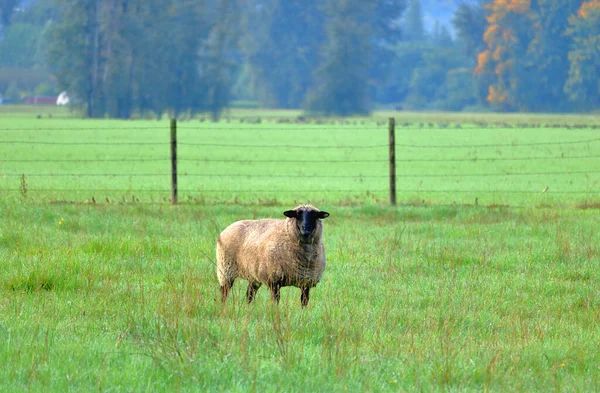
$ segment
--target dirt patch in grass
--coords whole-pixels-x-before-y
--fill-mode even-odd
[[[587,202],[585,203],[581,203],[576,205],[576,208],[579,209],[600,209],[600,202]]]

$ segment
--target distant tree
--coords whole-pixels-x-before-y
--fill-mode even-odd
[[[576,14],[570,16],[567,34],[572,40],[571,49],[568,55],[570,63],[569,75],[564,88],[569,99],[576,105],[577,109],[583,110],[596,109],[600,108],[600,0],[591,0],[582,4]]]
[[[489,12],[487,19],[488,25],[483,36],[486,48],[478,54],[478,62],[475,70],[480,79],[487,82],[487,100],[495,109],[514,111],[564,111],[570,109],[570,104],[563,90],[568,78],[570,37],[565,34],[569,21],[568,17],[578,9],[578,1],[566,2],[559,0],[539,0],[535,1],[523,0],[495,0],[487,6]]]
[[[207,37],[209,31],[207,27],[199,23],[203,5],[202,2],[184,2],[176,0],[169,0],[170,19],[169,30],[161,39],[166,41],[167,49],[163,54],[160,64],[165,73],[163,77],[166,79],[166,89],[163,93],[164,104],[165,109],[171,112],[171,116],[177,117],[184,112],[196,113],[202,110],[205,105],[205,94],[202,90],[203,81],[198,71],[199,64],[201,60],[199,51],[203,42]]]
[[[319,49],[324,39],[324,14],[319,5],[321,2],[317,0],[244,0],[242,24],[244,32],[240,40],[240,48],[249,65],[248,69],[253,87],[260,102],[264,107],[295,108],[301,106],[312,79],[312,72],[317,66],[319,59]]]
[[[374,40],[378,42],[384,42],[388,44],[393,44],[400,41],[402,38],[402,26],[401,19],[406,7],[406,0],[380,0],[375,3],[372,16],[372,20],[370,22]]]
[[[451,22],[455,29],[457,38],[457,44],[464,49],[466,54],[476,60],[477,54],[483,51],[487,46],[483,37],[487,26],[486,13],[487,13],[483,3],[471,4],[465,3],[461,3],[455,12]]]
[[[424,19],[420,0],[409,0],[408,7],[406,12],[404,26],[405,24],[404,35],[405,40],[421,42],[426,40],[427,36],[424,24]]]
[[[438,46],[445,47],[450,47],[454,46],[454,42],[450,33],[449,30],[438,21],[436,19],[431,36],[431,42]]]
[[[38,53],[43,32],[43,26],[38,26],[27,23],[16,22],[12,24],[4,30],[2,39],[0,39],[0,67],[10,67],[29,68],[40,64],[41,59]]]
[[[474,92],[472,88],[472,81],[464,77],[464,73],[460,74],[460,78],[457,70],[461,70],[468,66],[469,60],[462,53],[452,46],[441,47],[432,43],[419,45],[421,58],[416,67],[412,70],[406,99],[404,103],[408,108],[417,109],[447,109],[458,110],[467,105],[472,105],[474,101]],[[460,95],[454,89],[465,90]],[[458,85],[459,79],[465,85]]]
[[[219,0],[215,14],[210,20],[212,26],[208,35],[201,46],[200,63],[200,75],[206,88],[205,102],[214,122],[218,120],[222,111],[229,103],[232,86],[234,82],[235,61],[232,49],[236,46],[240,31],[237,27],[237,13],[238,5],[236,0]]]
[[[533,81],[527,78],[524,71],[527,66],[527,50],[535,35],[534,25],[538,22],[536,13],[532,10],[529,0],[516,0],[508,2],[504,0],[494,0],[488,7],[490,12],[487,18],[488,26],[484,34],[484,41],[488,48],[479,53],[477,65],[475,69],[476,73],[482,77],[489,80],[487,100],[493,107],[500,110],[515,111],[523,111],[528,109],[527,95],[531,92]]]
[[[455,29],[456,33],[456,45],[463,50],[466,55],[471,59],[474,68],[477,63],[478,54],[486,50],[487,46],[484,40],[484,33],[487,27],[486,15],[490,12],[486,9],[485,5],[490,3],[491,0],[485,0],[475,4],[461,3],[455,12],[451,22]],[[487,100],[489,86],[493,81],[493,77],[489,74],[485,74],[479,73],[473,80],[475,87],[476,97],[478,105],[485,106],[489,104]]]
[[[0,34],[3,28],[9,26],[14,11],[20,0],[0,0]]]
[[[227,70],[232,67],[226,60],[226,55],[233,44],[228,38],[232,29],[225,25],[235,14],[231,12],[230,5],[234,0],[209,0],[202,2],[171,0],[57,0],[62,12],[51,28],[47,42],[49,63],[61,89],[67,90],[85,110],[88,117],[130,118],[135,112],[142,113],[152,112],[158,116],[167,111],[173,116],[190,115],[203,111],[211,111],[215,120],[228,102],[231,81]]]
[[[437,92],[436,101],[434,101],[432,109],[437,109],[451,111],[460,111],[478,104],[477,97],[477,90],[476,79],[473,75],[471,67],[457,67],[447,71],[444,83]]]
[[[77,98],[78,105],[82,106],[88,117],[101,117],[105,114],[104,101],[101,89],[100,59],[101,51],[100,0],[57,0],[58,7],[60,7],[60,20],[52,26],[48,34],[47,48],[49,67],[56,77],[59,87],[68,91],[73,96]]]
[[[409,42],[400,42],[393,47],[394,54],[391,58],[391,67],[393,71],[385,87],[379,91],[378,97],[378,101],[384,103],[399,103],[405,101],[409,93],[413,70],[424,65],[424,49],[430,45],[421,43]]]
[[[388,103],[394,100],[394,92],[390,89],[392,80],[393,80],[398,69],[395,65],[396,61],[395,57],[396,55],[395,47],[402,40],[403,36],[401,19],[406,6],[405,0],[386,0],[376,2],[373,18],[370,22],[372,34],[369,72],[370,100],[377,102],[381,102]]]
[[[344,116],[358,114],[365,114],[369,112],[369,93],[368,89],[369,57],[371,53],[370,39],[372,35],[371,24],[373,12],[373,6],[360,0],[328,0],[325,5],[325,10],[327,18],[326,29],[327,37],[326,44],[323,48],[323,58],[322,62],[315,72],[312,87],[307,98],[307,109],[312,112],[321,113],[325,115],[337,115]]]
[[[315,0],[241,0],[241,22],[243,33],[240,38],[240,47],[245,64],[240,70],[238,81],[249,83],[261,105],[265,107],[296,108],[307,102],[308,89],[314,85],[315,70],[323,64],[323,59],[331,48],[328,38],[331,33],[328,25],[337,11],[326,11],[329,7],[326,2]],[[358,9],[367,10],[364,14],[356,16],[358,22],[369,29],[369,36],[364,39],[369,51],[364,57],[369,69],[365,79],[368,83],[370,94],[374,99],[379,91],[384,88],[392,70],[390,66],[393,53],[392,46],[401,39],[401,26],[399,22],[405,7],[405,0],[385,0],[367,4],[358,4]],[[248,92],[238,83],[235,90],[247,96]],[[344,72],[343,68],[337,72]]]
[[[527,62],[523,78],[534,82],[534,88],[529,89],[529,93],[522,99],[528,103],[522,105],[528,111],[566,111],[570,109],[570,104],[563,88],[569,76],[569,59],[568,55],[572,39],[565,33],[569,25],[569,16],[577,11],[580,1],[546,0],[538,0],[535,11],[537,15],[533,28],[534,36],[527,49],[526,57]]]
[[[49,21],[52,17],[54,12],[54,4],[50,1],[40,1],[36,2],[30,2],[20,8],[18,12],[13,13],[8,23],[2,27],[3,23],[0,20],[0,67],[13,67],[21,69],[30,68],[44,69],[46,68],[43,50],[43,38]],[[0,0],[0,5],[5,7],[14,1]]]

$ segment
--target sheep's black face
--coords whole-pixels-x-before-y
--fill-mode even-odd
[[[316,228],[317,228],[317,221],[324,218],[328,217],[329,213],[312,209],[299,209],[295,210],[289,210],[283,213],[286,217],[295,218],[298,230],[301,237],[301,241],[305,243],[309,243],[311,241]]]

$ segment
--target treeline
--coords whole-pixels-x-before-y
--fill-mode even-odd
[[[233,49],[236,36],[233,2],[225,0],[202,1],[156,0],[58,0],[56,17],[49,28],[45,39],[47,63],[59,86],[65,89],[83,106],[88,117],[101,117],[130,118],[134,112],[160,114],[168,110],[174,117],[184,113],[211,112],[216,119],[229,99],[229,89],[235,65]]]
[[[390,0],[374,3],[354,0],[207,0],[202,2],[187,0],[64,0],[46,1],[40,0],[33,7],[47,16],[43,31],[31,49],[43,48],[43,60],[35,64],[49,70],[55,79],[57,88],[67,90],[89,117],[129,118],[134,114],[163,114],[166,110],[175,116],[209,111],[216,119],[233,98],[257,101],[264,107],[293,108],[303,107],[312,112],[343,115],[369,112],[371,87],[383,83],[391,68],[381,66],[391,51],[390,46],[400,38],[400,27],[397,22],[404,10],[404,0]],[[3,42],[7,50],[11,41],[7,34]],[[13,52],[15,60],[20,57],[22,49]],[[41,25],[30,16],[27,23]],[[21,65],[27,64],[29,57],[24,57]],[[18,31],[16,22],[10,30]]]
[[[600,0],[585,1],[535,0],[473,0],[458,5],[452,19],[455,35],[439,22],[426,22],[421,0],[384,0],[370,3],[360,0],[89,0],[39,0],[16,12],[16,0],[0,0],[0,90],[8,98],[16,97],[26,89],[41,94],[51,91],[67,90],[78,106],[90,117],[160,116],[167,111],[175,116],[209,112],[215,119],[233,102],[272,108],[302,108],[310,113],[326,115],[367,114],[374,106],[404,109],[533,111],[585,111],[600,108]],[[34,87],[24,85],[33,80],[40,82]],[[21,73],[38,77],[17,78]],[[52,78],[39,79],[46,72]]]
[[[462,5],[456,13],[454,21],[459,37],[465,43],[470,56],[476,56],[474,75],[479,91],[479,101],[488,104],[494,109],[504,111],[582,111],[600,108],[600,1],[528,0],[493,0],[474,6]]]

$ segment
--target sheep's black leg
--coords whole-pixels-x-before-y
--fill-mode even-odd
[[[281,286],[279,283],[275,283],[270,286],[271,292],[271,296],[274,301],[278,304],[280,299],[280,290]]]
[[[306,307],[308,305],[309,299],[309,294],[310,288],[308,287],[305,287],[301,288],[301,301],[302,307]]]
[[[247,302],[249,304],[252,302],[256,293],[256,292],[260,286],[260,284],[254,283],[249,283],[246,294]]]

